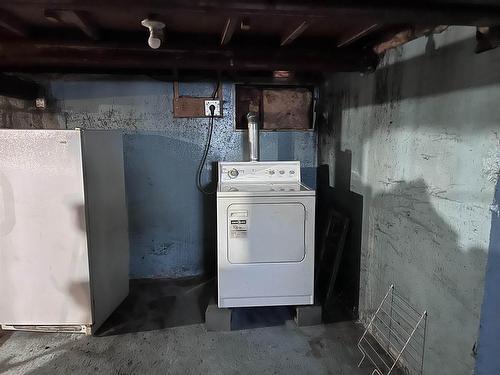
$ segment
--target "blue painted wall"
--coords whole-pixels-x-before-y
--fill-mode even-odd
[[[132,278],[168,277],[179,277],[197,275],[209,271],[215,267],[215,196],[205,197],[196,189],[195,176],[207,137],[207,119],[173,119],[172,106],[173,88],[171,83],[146,80],[142,81],[64,81],[51,82],[51,92],[57,103],[57,121],[62,128],[80,128],[122,129],[124,136],[126,187],[129,211],[129,220]],[[261,156],[263,160],[301,160],[303,168],[303,181],[315,187],[316,153],[316,132],[266,132],[261,134]],[[212,179],[212,162],[223,160],[247,160],[245,142],[246,132],[234,131],[234,117],[233,84],[223,84],[224,118],[215,120],[214,134],[203,178],[207,182]],[[214,86],[208,83],[180,84],[180,95],[211,96]]]
[[[500,374],[500,357],[498,354],[500,346],[500,241],[500,178],[496,186],[495,198],[491,208],[492,213],[490,243],[489,247],[484,296],[481,314],[479,339],[478,356],[476,364],[476,374],[481,375]]]

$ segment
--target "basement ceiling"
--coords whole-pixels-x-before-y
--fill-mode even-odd
[[[336,1],[332,0],[286,1],[253,0],[247,1],[197,0],[151,0],[147,1],[127,0],[3,0],[0,4],[0,72],[45,72],[130,73],[167,74],[176,77],[187,72],[215,72],[220,75],[269,74],[278,70],[292,71],[297,74],[319,74],[338,71],[370,71],[376,67],[379,57],[373,47],[388,40],[403,30],[431,30],[440,25],[467,25],[488,26],[500,24],[500,6],[496,0],[464,1],[459,0],[409,1]],[[148,30],[140,24],[145,17],[165,23],[165,38],[160,48],[153,50],[147,44]]]

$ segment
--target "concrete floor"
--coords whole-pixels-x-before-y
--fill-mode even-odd
[[[0,374],[84,374],[95,373],[118,374],[320,374],[371,374],[370,368],[358,369],[356,365],[360,355],[355,345],[359,334],[359,328],[351,322],[300,328],[291,323],[280,326],[235,331],[223,333],[207,332],[202,324],[104,337],[90,337],[78,335],[29,333],[21,332],[12,333],[0,348]]]
[[[287,308],[239,309],[233,313],[233,332],[207,332],[203,323],[203,312],[213,291],[213,282],[196,280],[167,281],[156,281],[131,283],[130,295],[120,306],[94,337],[80,335],[15,332],[0,332],[0,374],[122,374],[316,374],[343,374],[356,375],[371,374],[372,368],[357,369],[356,365],[361,357],[356,344],[362,333],[360,327],[351,322],[346,322],[308,327],[296,327]]]

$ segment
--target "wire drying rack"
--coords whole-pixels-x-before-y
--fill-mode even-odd
[[[364,360],[368,358],[375,367],[371,375],[388,375],[395,372],[396,367],[400,368],[405,374],[414,375],[422,375],[423,371],[427,318],[427,311],[420,312],[396,292],[394,285],[392,284],[369,323],[358,343],[358,347],[363,356],[357,367],[360,367]]]

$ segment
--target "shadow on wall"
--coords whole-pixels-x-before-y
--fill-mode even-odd
[[[443,363],[450,364],[440,373],[445,374],[466,373],[471,370],[474,362],[473,351],[477,334],[477,326],[465,323],[478,321],[483,290],[483,272],[486,260],[486,250],[477,248],[461,249],[458,244],[458,235],[434,208],[431,202],[432,193],[423,179],[418,179],[410,182],[402,181],[388,182],[390,189],[372,197],[369,210],[368,237],[367,242],[370,248],[361,263],[370,269],[362,283],[372,290],[370,305],[372,309],[376,308],[390,284],[395,284],[400,292],[419,310],[427,310],[429,314],[426,354],[426,366],[431,372],[441,367]],[[464,353],[470,353],[469,357],[464,357]]]
[[[324,233],[324,227],[328,220],[327,216],[332,208],[350,219],[350,225],[334,289],[334,293],[341,309],[327,314],[325,321],[334,321],[358,318],[359,304],[361,247],[362,231],[363,197],[351,191],[349,186],[337,180],[341,180],[341,176],[346,176],[339,172],[335,173],[336,179],[334,187],[329,186],[329,165],[322,165],[318,168],[317,187],[317,233]],[[345,161],[350,167],[350,153],[346,152],[341,154],[347,158],[341,161],[339,154],[336,167],[343,167]]]
[[[363,215],[363,196],[351,191],[351,176],[352,154],[350,150],[341,151],[342,115],[342,106],[333,105],[326,110],[331,110],[331,114],[326,118],[321,118],[318,124],[319,137],[318,148],[319,159],[320,163],[327,161],[334,165],[322,164],[317,168],[317,236],[325,231],[324,227],[328,221],[327,215],[332,208],[349,218],[350,222],[344,250],[334,288],[334,292],[342,311],[326,318],[331,321],[350,319],[357,319],[359,315],[361,254]],[[320,244],[319,238],[315,243]]]
[[[442,374],[465,373],[472,368],[477,326],[463,324],[479,318],[486,253],[484,249],[461,249],[458,244],[458,235],[440,216],[431,203],[431,192],[423,179],[408,182],[392,181],[390,190],[371,196],[369,190],[365,188],[364,200],[370,202],[367,227],[369,248],[361,255],[363,196],[352,192],[342,183],[333,188],[328,186],[328,166],[323,165],[319,169],[318,205],[324,215],[329,207],[333,207],[351,218],[351,226],[335,289],[339,302],[352,318],[357,318],[360,285],[370,299],[371,309],[376,307],[391,284],[395,284],[402,295],[420,310],[427,310],[429,314],[426,353],[426,367],[437,369],[443,361],[457,363]],[[336,181],[341,179],[342,164],[349,165],[349,152],[345,152],[337,161]],[[471,354],[458,363],[455,358],[462,358],[465,353]],[[444,342],[454,342],[453,346],[442,347]],[[374,311],[364,311],[365,318]],[[320,215],[317,222],[324,223]],[[360,279],[360,268],[364,269]]]
[[[500,83],[500,72],[481,67],[482,61],[491,64],[491,59],[500,54],[498,50],[493,50],[479,54],[473,53],[477,42],[474,36],[436,48],[435,35],[426,36],[425,54],[420,55],[379,68],[373,75],[376,83],[374,100],[367,96],[352,104],[354,108],[368,105],[392,103],[395,99],[400,100],[412,98],[431,97],[474,88],[494,85]],[[394,52],[401,54],[401,48]],[[399,82],[403,82],[402,87]]]
[[[365,173],[361,150],[353,150],[358,168],[351,168],[350,151],[341,148],[342,133],[352,129],[360,131],[347,134],[353,145],[361,147],[372,138],[375,130],[391,132],[391,127],[398,127],[410,133],[415,126],[436,129],[436,141],[460,142],[460,136],[477,135],[491,129],[494,115],[498,110],[497,96],[491,95],[466,95],[467,89],[492,85],[500,82],[500,71],[490,69],[500,57],[499,51],[492,51],[479,55],[473,53],[475,38],[469,38],[435,50],[433,38],[428,38],[426,55],[413,58],[384,67],[371,76],[340,75],[332,81],[335,86],[327,87],[333,95],[325,96],[329,119],[320,125],[319,158],[320,164],[329,164],[320,168],[320,176],[333,175],[329,182],[328,177],[318,178],[320,199],[349,214],[353,223],[359,218],[359,231],[347,249],[354,259],[362,257],[357,269],[344,259],[340,267],[361,286],[360,299],[364,305],[361,318],[366,319],[382,298],[391,283],[396,284],[400,292],[418,308],[429,310],[428,341],[426,352],[426,373],[454,374],[471,372],[474,364],[473,349],[477,335],[477,325],[482,297],[486,250],[479,248],[459,248],[460,237],[469,233],[457,233],[447,222],[461,219],[449,216],[443,217],[431,204],[444,197],[422,179],[406,180],[390,179],[385,175],[374,177],[387,185],[382,193],[374,194],[369,187],[356,180],[356,191],[363,193],[362,197],[350,191],[350,173]],[[410,107],[401,108],[398,103],[409,98],[429,98],[412,112]],[[365,218],[365,247],[361,253],[361,217]],[[364,116],[352,116],[348,108],[363,110],[363,106],[369,108]],[[457,202],[468,209],[477,210],[483,209],[467,202]],[[474,221],[470,226],[470,236],[474,236]],[[353,288],[351,300],[355,301],[356,295]],[[338,281],[338,287],[349,285]],[[459,95],[453,95],[455,91],[465,91]],[[344,87],[352,87],[353,91],[347,91]]]
[[[428,98],[425,110],[404,113],[405,118],[411,121],[404,123],[407,128],[421,124],[430,127],[438,126],[449,130],[460,129],[460,135],[477,134],[478,130],[491,128],[492,115],[498,108],[496,95],[463,95],[446,97],[453,93],[481,87],[493,86],[500,83],[500,70],[491,68],[500,64],[500,50],[493,50],[480,54],[475,54],[474,50],[476,42],[475,38],[469,38],[440,47],[436,49],[434,35],[427,37],[425,54],[388,64],[378,69],[375,73],[363,76],[354,74],[336,75],[335,87],[327,88],[323,96],[325,101],[342,107],[333,109],[334,112],[350,109],[381,106],[380,111],[372,112],[374,117],[365,117],[363,125],[363,138],[368,139],[376,127],[373,126],[374,121],[383,122],[388,129],[397,126],[399,110],[395,104],[407,99]],[[357,88],[357,92],[348,92],[337,89],[344,78],[353,86]],[[484,111],[471,113],[470,108],[475,105],[482,107]],[[393,51],[397,58],[402,59],[401,49]],[[432,99],[440,95],[439,100]]]
[[[186,142],[158,135],[146,135],[130,134],[124,136],[126,183],[129,217],[129,229],[131,256],[131,278],[195,275],[213,273],[215,258],[215,195],[206,196],[197,191],[196,184],[196,169],[202,152],[200,148]],[[204,181],[210,180],[209,173],[204,172]]]

